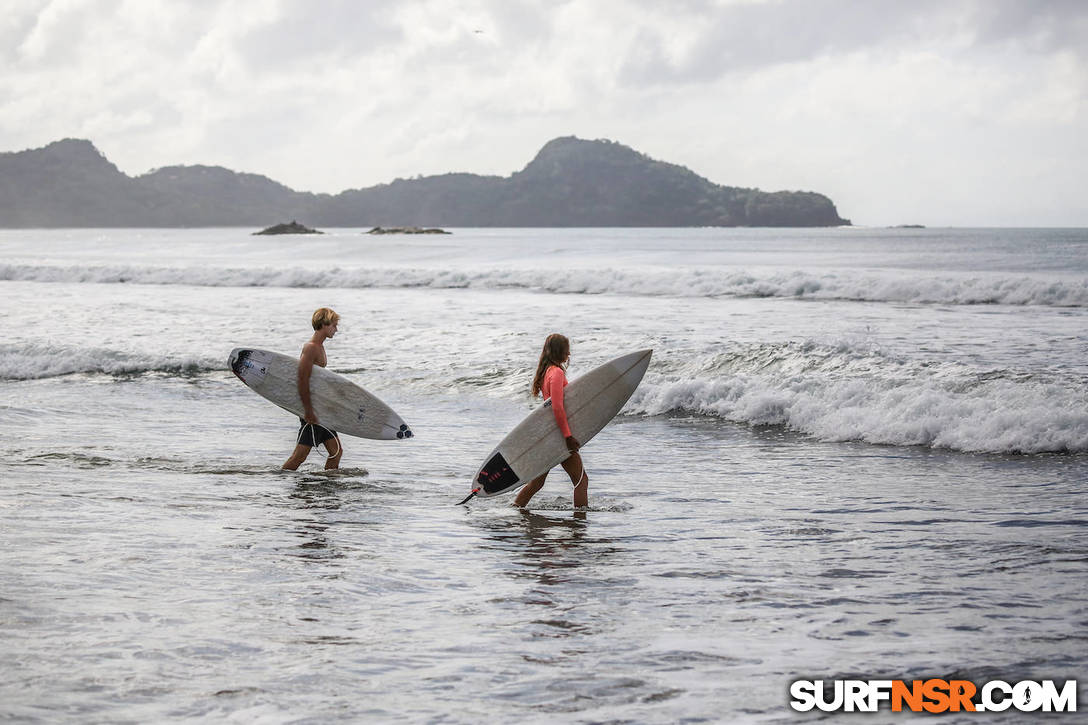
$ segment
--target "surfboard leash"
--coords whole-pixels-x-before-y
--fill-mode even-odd
[[[481,489],[478,487],[472,490],[470,494],[456,505],[463,505],[467,503],[471,499],[477,495]]]
[[[308,425],[310,429],[310,439],[315,443],[312,447],[317,449],[319,454],[321,454],[320,447],[316,440],[315,424],[307,423],[299,429],[300,430],[296,440],[296,444],[301,444],[303,433]],[[336,435],[325,441],[326,454],[323,454],[326,460],[334,456],[327,440],[336,440],[337,444],[337,456],[342,452],[342,445]]]

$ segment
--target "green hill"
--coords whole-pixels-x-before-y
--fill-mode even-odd
[[[393,182],[333,195],[298,192],[263,176],[207,166],[172,166],[132,178],[119,171],[87,140],[65,139],[39,149],[0,154],[0,227],[262,226],[288,218],[319,226],[445,226],[449,227],[530,226],[845,226],[830,198],[812,191],[771,192],[716,184],[681,166],[656,160],[616,142],[563,137],[548,142],[525,168],[507,177],[454,173]]]

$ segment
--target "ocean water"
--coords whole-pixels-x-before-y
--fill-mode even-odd
[[[850,229],[816,230],[628,229],[455,230],[450,236],[370,237],[344,228],[319,237],[253,237],[245,230],[0,230],[0,719],[24,722],[144,722],[175,720],[258,722],[770,722],[817,719],[789,709],[789,683],[798,678],[1088,679],[1088,230]],[[571,378],[627,351],[654,347],[651,369],[623,413],[582,451],[590,477],[590,510],[575,513],[566,477],[557,471],[526,512],[514,510],[509,497],[458,505],[483,457],[535,405],[527,389],[544,336],[558,330],[572,339]],[[415,439],[383,442],[346,438],[342,472],[324,473],[317,453],[296,473],[277,470],[292,448],[298,421],[244,388],[225,366],[232,347],[255,346],[295,354],[310,334],[309,316],[320,305],[341,313],[340,333],[327,344],[330,365],[384,398],[413,426]],[[985,720],[1016,722],[1015,711]]]

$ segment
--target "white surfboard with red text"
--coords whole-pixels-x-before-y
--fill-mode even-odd
[[[495,496],[515,489],[559,464],[570,455],[548,400],[513,429],[486,458],[473,480],[480,497]],[[595,369],[569,383],[565,390],[564,405],[572,435],[584,446],[619,412],[638,386],[648,367],[652,353],[650,348],[622,356]]]

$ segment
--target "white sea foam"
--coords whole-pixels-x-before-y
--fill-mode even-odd
[[[1088,278],[1055,279],[995,274],[954,276],[920,272],[824,271],[784,271],[759,274],[733,268],[583,268],[531,269],[521,268],[453,269],[390,267],[311,269],[298,267],[268,268],[159,267],[127,265],[56,265],[0,264],[0,280],[75,283],[177,285],[232,287],[377,288],[492,289],[517,288],[562,294],[617,294],[662,297],[771,297],[908,303],[1033,305],[1075,307],[1088,307]]]
[[[694,360],[643,382],[626,410],[631,413],[652,415],[678,412],[710,416],[753,425],[780,425],[829,441],[857,440],[877,444],[924,446],[971,452],[1024,453],[1088,451],[1088,381],[1053,379],[1007,371],[990,371],[984,375],[951,362],[935,366],[887,358],[875,353],[788,345],[759,346],[709,360]]]

